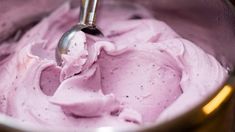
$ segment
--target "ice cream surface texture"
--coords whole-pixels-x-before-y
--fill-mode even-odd
[[[63,60],[63,66],[57,66],[55,59],[55,48],[62,34],[75,24],[79,13],[79,9],[70,9],[69,4],[65,4],[49,16],[45,18],[38,24],[24,34],[20,40],[16,42],[5,42],[0,45],[1,52],[0,53],[0,112],[16,119],[22,122],[52,127],[67,127],[76,129],[93,128],[104,126],[123,127],[127,127],[142,126],[147,124],[156,123],[170,119],[181,113],[185,112],[197,104],[220,85],[227,76],[227,72],[214,57],[208,54],[188,40],[182,38],[165,23],[154,18],[144,8],[137,6],[134,8],[120,6],[103,6],[97,19],[97,24],[103,32],[105,37],[92,36],[79,31],[71,41],[68,54],[62,56]]]

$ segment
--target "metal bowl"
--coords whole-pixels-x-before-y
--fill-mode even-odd
[[[207,52],[211,54],[226,68],[230,71],[229,76],[227,79],[219,88],[200,104],[196,106],[186,113],[180,115],[170,121],[162,122],[161,124],[148,126],[141,128],[134,128],[130,131],[224,131],[234,131],[234,103],[235,75],[233,71],[235,64],[235,9],[232,2],[224,0],[212,0],[214,1],[204,0],[191,1],[185,0],[135,0],[135,2],[139,3],[147,7],[153,13],[156,18],[166,22],[169,25],[178,33],[183,37],[192,41]],[[58,128],[35,128],[17,123],[12,119],[0,115],[0,130],[5,131],[18,131],[49,130],[54,131]],[[110,127],[104,127],[100,128],[94,129],[91,131],[118,131],[120,130]],[[133,1],[118,1],[123,3],[133,2]]]

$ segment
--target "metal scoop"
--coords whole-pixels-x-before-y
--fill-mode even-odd
[[[95,35],[103,35],[101,31],[96,28],[95,24],[96,10],[99,0],[82,0],[81,3],[80,18],[80,22],[74,26],[72,28],[62,35],[61,39],[60,39],[56,49],[56,61],[58,65],[62,65],[62,60],[61,56],[62,54],[66,54],[68,53],[69,43],[76,33],[77,32],[82,31],[88,34]]]

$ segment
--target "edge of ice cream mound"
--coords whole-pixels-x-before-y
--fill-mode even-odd
[[[63,60],[63,67],[58,67],[55,61],[54,51],[58,41],[63,33],[76,23],[79,9],[70,9],[68,2],[62,6],[48,17],[43,20],[24,35],[19,42],[13,43],[9,47],[7,43],[0,46],[0,49],[8,49],[10,55],[4,59],[0,60],[0,81],[2,82],[0,86],[0,112],[26,123],[33,123],[45,126],[54,126],[84,128],[93,128],[102,126],[125,127],[139,126],[169,120],[182,113],[197,104],[217,88],[227,76],[227,71],[218,63],[214,57],[208,54],[191,42],[182,38],[167,25],[159,20],[154,19],[144,8],[137,6],[137,9],[131,9],[117,6],[113,7],[108,6],[101,9],[100,14],[103,19],[98,19],[97,25],[100,27],[105,36],[104,38],[87,35],[82,32],[77,33],[71,43],[69,54],[62,56]]]

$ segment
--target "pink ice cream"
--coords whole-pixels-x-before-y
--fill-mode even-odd
[[[111,5],[103,6],[97,19],[97,24],[101,29],[104,34],[104,38],[88,35],[82,32],[78,32],[70,43],[71,43],[70,51],[67,55],[63,55],[63,66],[57,66],[55,59],[55,48],[62,34],[75,24],[79,13],[79,9],[70,9],[69,4],[65,4],[43,20],[29,31],[17,42],[4,42],[0,47],[1,51],[0,56],[0,83],[0,112],[16,119],[24,123],[28,123],[46,127],[67,127],[76,129],[93,128],[105,126],[122,127],[127,127],[142,126],[168,120],[188,110],[205,98],[219,86],[227,76],[227,72],[214,57],[208,54],[191,42],[181,37],[168,26],[164,22],[154,19],[147,10],[137,5],[132,8],[121,6],[113,6]]]

